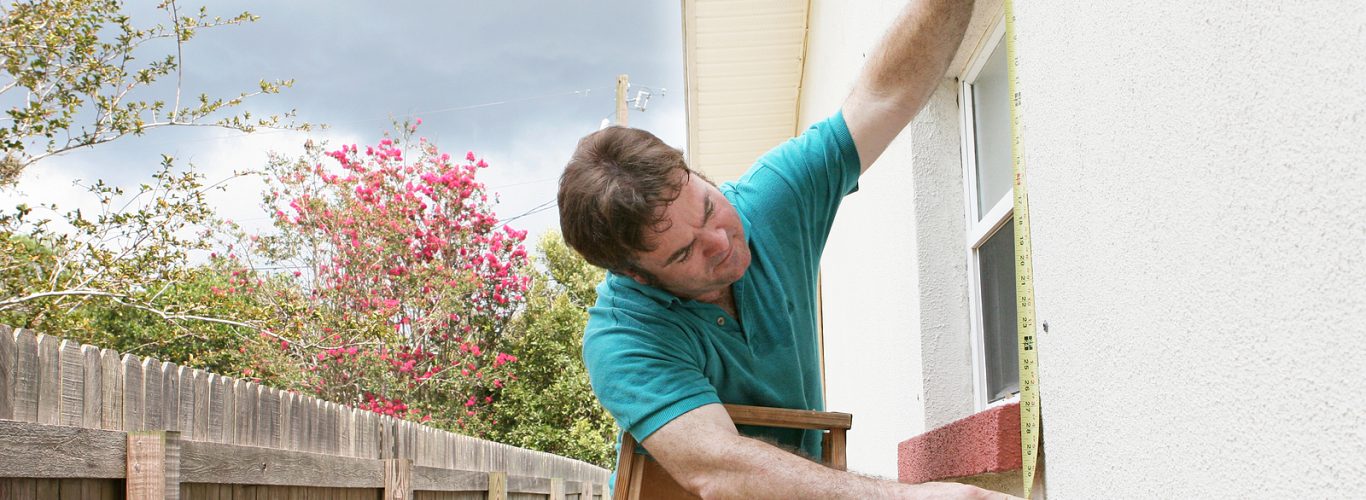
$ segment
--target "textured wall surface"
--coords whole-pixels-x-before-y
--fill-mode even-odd
[[[854,428],[849,435],[849,468],[890,478],[897,477],[897,444],[924,431],[971,415],[974,410],[968,315],[964,211],[956,79],[946,78],[925,109],[899,136],[860,182],[860,191],[846,199],[837,219],[822,264],[827,403],[830,409],[854,413]],[[904,5],[901,1],[867,0],[848,2],[813,0],[800,119],[806,124],[826,117],[843,103],[866,56]],[[979,1],[970,34],[948,74],[958,76],[966,62],[966,55],[987,29],[1000,1]]]
[[[914,173],[913,182],[901,189],[911,189],[915,206],[914,224],[917,244],[915,266],[920,304],[920,322],[907,328],[908,333],[919,337],[923,385],[924,429],[929,430],[972,415],[975,410],[972,346],[968,289],[965,210],[956,80],[947,79],[935,93],[926,108],[903,134],[911,136],[915,159],[910,166]]]
[[[1048,491],[1050,498],[1175,498],[1366,498],[1366,403],[1357,390],[1366,378],[1366,92],[1366,5],[1359,2],[1268,2],[1231,9],[1206,2],[1162,0],[1150,2],[1018,2],[1018,10],[1038,311],[1051,327],[1039,340]]]
[[[861,180],[859,191],[844,200],[822,260],[822,289],[827,408],[855,415],[848,443],[849,469],[894,479],[897,474],[897,443],[922,431],[921,373],[918,336],[914,330],[919,311],[915,258],[914,207],[908,191],[912,181],[911,146],[905,133]],[[820,120],[839,109],[868,50],[883,30],[897,6],[886,2],[862,2],[861,8],[850,8],[833,1],[815,1],[812,6],[801,115],[803,125]]]
[[[988,473],[1003,473],[1015,471],[1018,485],[1022,454],[1019,402],[992,408],[927,432],[899,444],[899,481],[917,483],[973,476]]]

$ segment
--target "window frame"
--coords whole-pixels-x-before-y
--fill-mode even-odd
[[[965,246],[967,262],[970,313],[969,317],[973,370],[973,398],[976,412],[1018,401],[1019,392],[996,401],[989,401],[985,336],[979,248],[1007,223],[1013,221],[1013,193],[1009,191],[1000,199],[993,202],[985,213],[980,212],[978,200],[975,112],[973,94],[973,83],[1006,33],[1003,15],[993,22],[993,26],[970,59],[959,81],[958,96],[960,112],[960,140],[963,171],[965,218]]]

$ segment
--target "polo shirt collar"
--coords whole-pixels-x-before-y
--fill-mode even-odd
[[[607,279],[610,287],[621,289],[632,290],[665,306],[671,306],[675,304],[681,304],[681,299],[671,293],[659,288],[649,285],[643,284],[628,276],[611,271],[608,271]]]

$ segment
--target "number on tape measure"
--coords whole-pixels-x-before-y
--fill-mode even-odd
[[[1015,20],[1012,0],[1005,0],[1007,73],[1011,104],[1011,145],[1014,176],[1014,197],[1013,218],[1015,235],[1017,316],[1018,320],[1018,347],[1020,378],[1020,415],[1022,458],[1022,478],[1025,498],[1030,496],[1036,472],[1040,425],[1039,395],[1037,381],[1037,357],[1034,314],[1035,314],[1032,272],[1032,255],[1022,136],[1022,94],[1019,89],[1018,64],[1015,35]]]

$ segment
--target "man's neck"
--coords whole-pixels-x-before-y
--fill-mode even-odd
[[[710,303],[719,307],[730,315],[738,320],[739,317],[732,289],[733,284],[722,288],[715,296],[709,297],[700,297],[695,300],[703,302]]]

